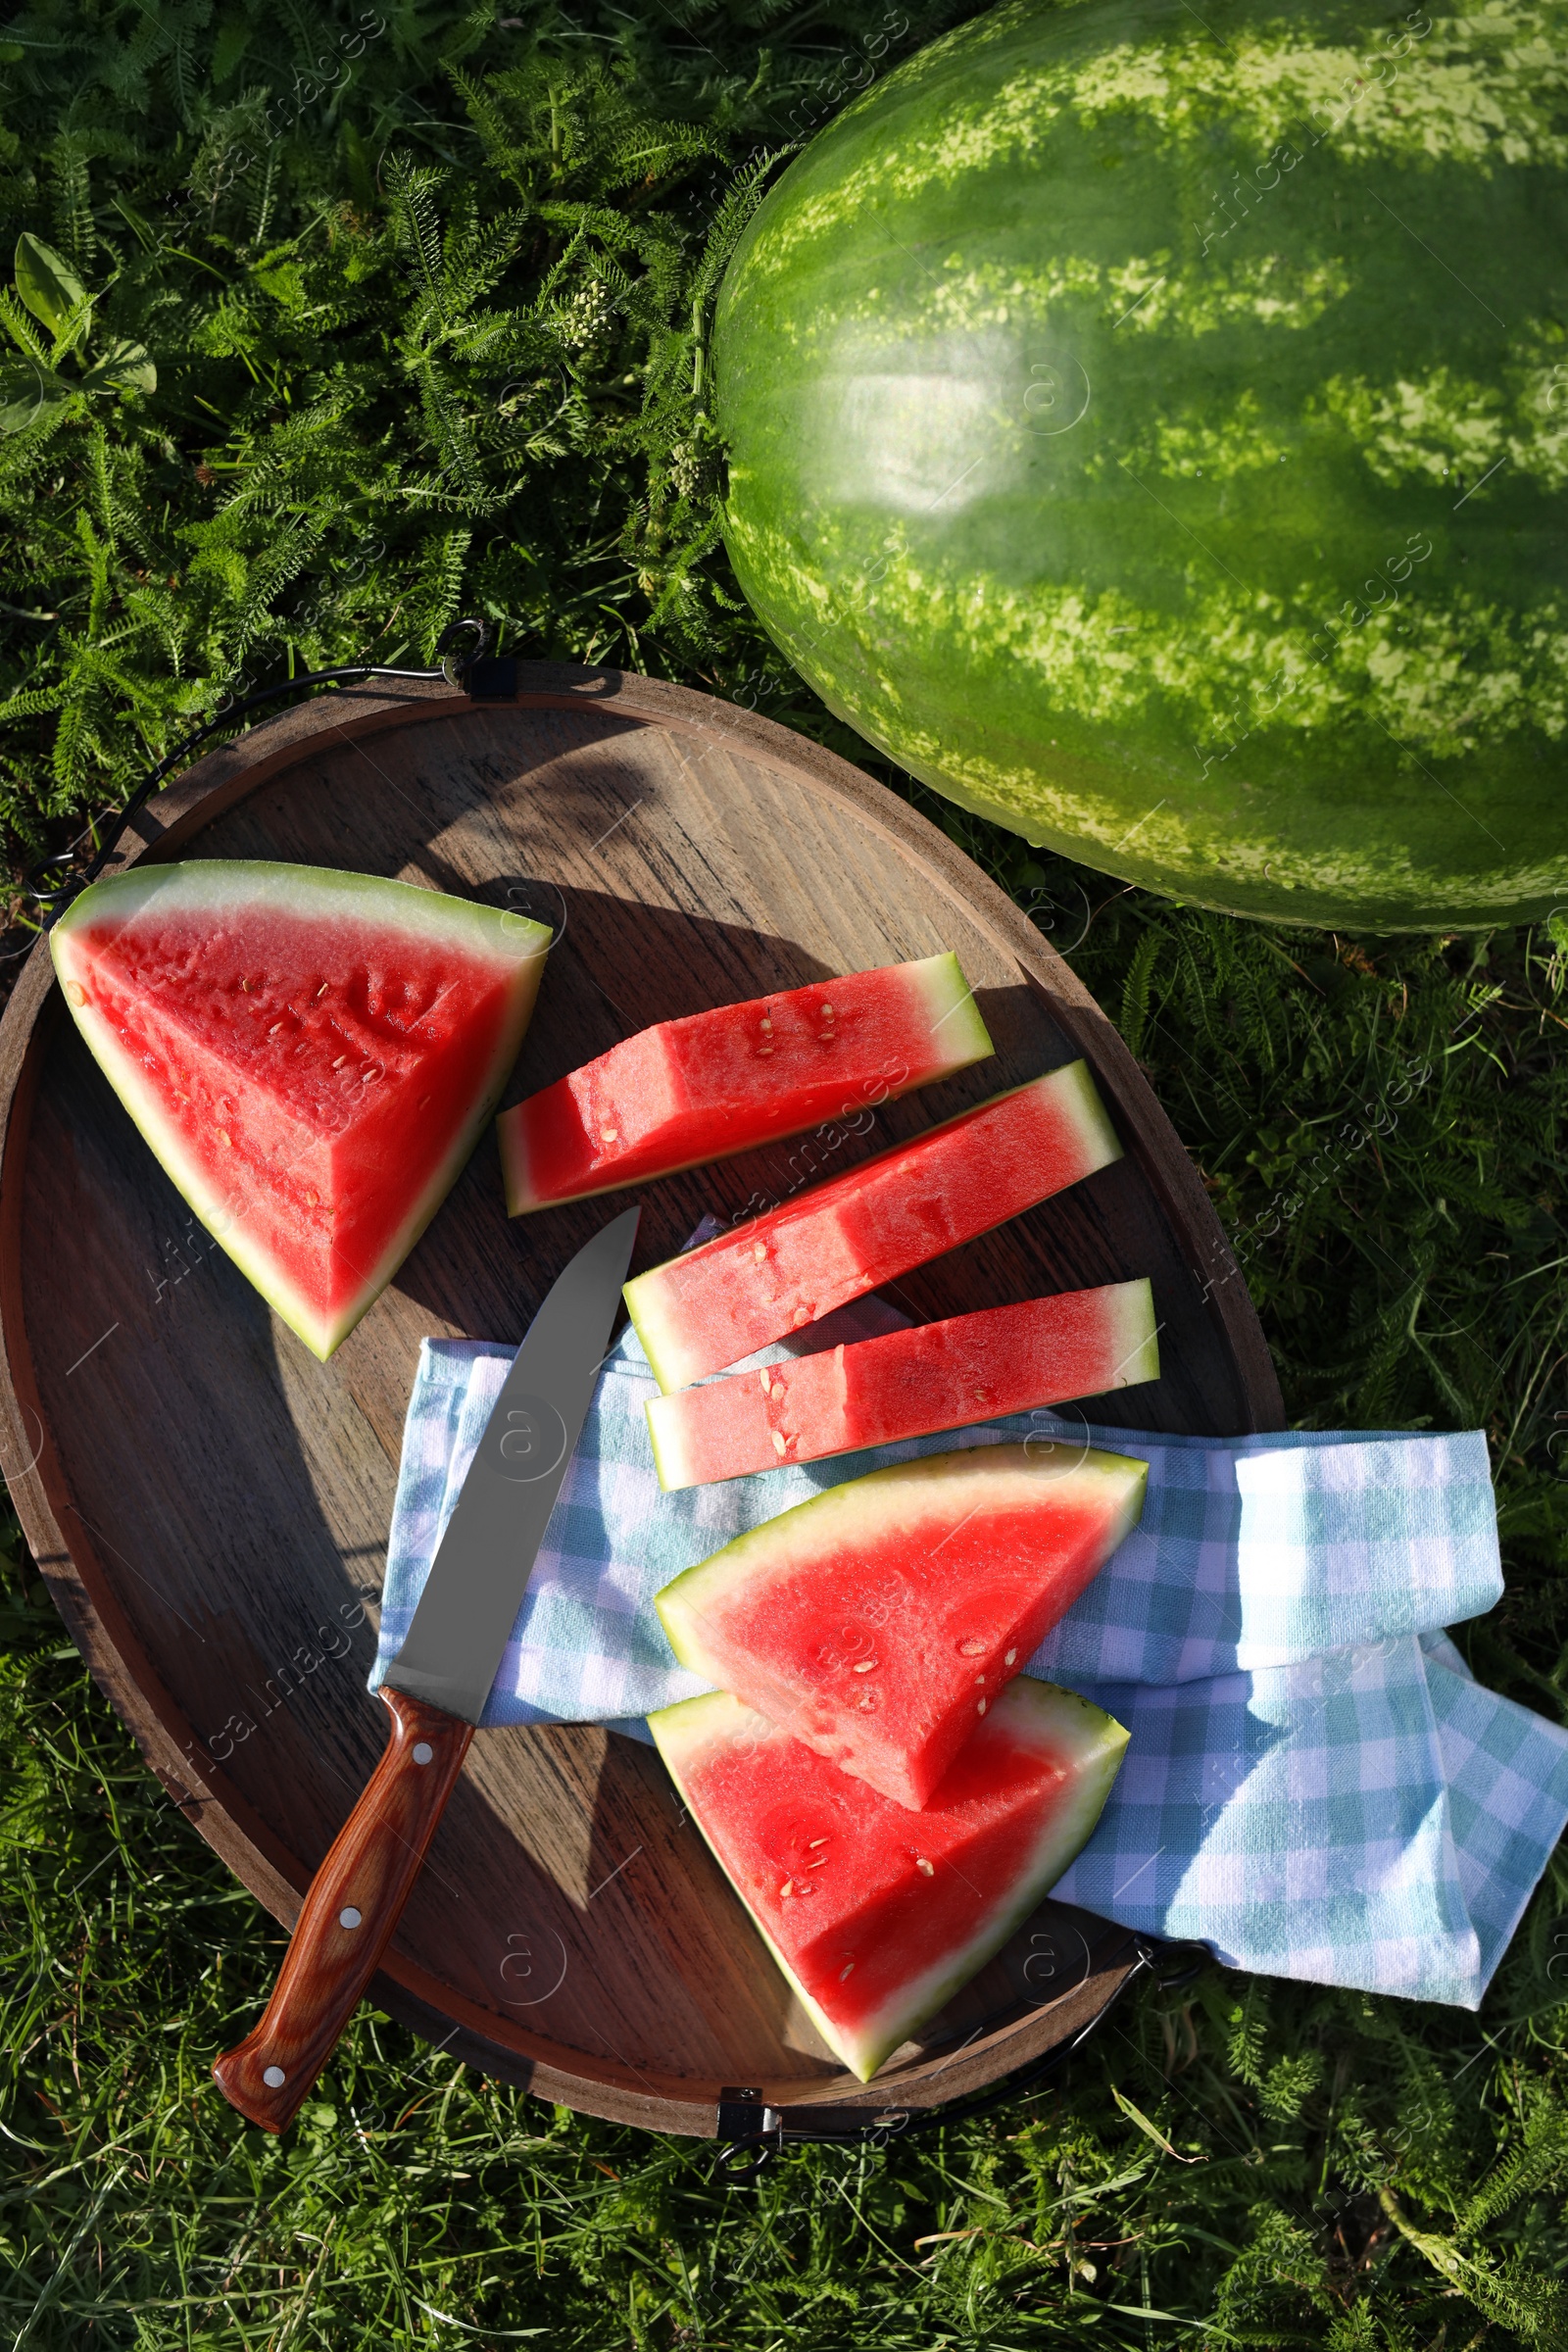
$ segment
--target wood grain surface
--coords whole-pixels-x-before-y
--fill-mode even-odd
[[[898,1302],[919,1317],[1147,1274],[1154,1287],[1164,1377],[1107,1398],[1097,1416],[1121,1425],[1227,1435],[1281,1426],[1281,1400],[1258,1325],[1197,1173],[1110,1024],[1030,922],[933,827],[847,763],[781,728],[702,695],[628,674],[521,663],[516,702],[476,704],[446,688],[379,687],[318,698],[202,760],[126,829],[121,862],[146,856],[260,857],[353,867],[537,913],[560,932],[507,1102],[519,1099],[652,1021],[858,968],[956,949],[998,1047],[996,1058],[893,1105],[821,1164],[822,1174],[1078,1053],[1088,1057],[1128,1151],[1113,1168],[901,1283]],[[405,1406],[423,1335],[519,1340],[550,1282],[606,1215],[602,1200],[507,1220],[493,1137],[486,1139],[395,1283],[327,1365],[316,1361],[190,1218],[64,1016],[43,948],[27,964],[0,1029],[0,1457],[28,1537],[74,1636],[174,1800],[279,1920],[288,1922],[384,1747],[385,1715],[366,1690]],[[1131,1957],[1122,1932],[1050,1904],[922,2035],[862,2088],[827,2054],[728,1890],[652,1751],[595,1726],[487,1732],[475,1740],[373,1990],[385,2006],[459,2055],[560,2102],[662,2129],[712,2134],[719,2091],[742,2084],[770,2101],[918,2107],[973,2092],[1076,2030]],[[672,1254],[703,1215],[788,1191],[811,1172],[797,1146],[781,1146],[645,1188],[636,1270]]]

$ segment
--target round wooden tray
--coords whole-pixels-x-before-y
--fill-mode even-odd
[[[514,699],[478,701],[443,687],[377,686],[312,701],[203,759],[127,828],[121,859],[189,854],[345,865],[528,909],[563,927],[508,1099],[517,1100],[656,1019],[942,949],[957,951],[998,1048],[997,1058],[883,1112],[879,1146],[1078,1053],[1088,1057],[1128,1149],[1122,1162],[902,1285],[903,1301],[922,1316],[1143,1274],[1153,1280],[1165,1377],[1099,1408],[1122,1424],[1226,1435],[1280,1426],[1281,1400],[1259,1328],[1196,1171],[1112,1027],[1032,924],[937,830],[849,764],[776,725],[698,694],[630,674],[520,663]],[[190,1218],[61,1012],[46,948],[39,946],[0,1024],[0,1449],[25,1532],[73,1635],[173,1798],[271,1913],[286,1924],[384,1744],[384,1712],[366,1691],[404,1411],[422,1334],[519,1340],[550,1282],[607,1212],[601,1200],[508,1223],[493,1140],[486,1140],[396,1282],[326,1366],[317,1363]],[[974,2094],[1074,2033],[1133,1964],[1123,1932],[1049,1905],[932,2026],[864,2088],[820,2044],[680,1807],[654,1752],[594,1726],[482,1734],[373,1992],[389,2011],[475,2065],[572,2107],[663,2130],[713,2135],[721,2094],[886,2113]],[[637,1266],[671,1255],[703,1215],[789,1186],[784,1147],[648,1188]]]

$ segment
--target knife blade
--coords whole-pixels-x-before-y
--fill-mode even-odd
[[[383,1758],[312,1882],[265,2014],[248,2038],[214,2062],[213,2075],[231,2106],[269,2132],[284,2131],[313,2087],[390,1941],[477,1726],[593,1395],[629,1262],[641,1211],[634,1206],[601,1229],[564,1268],[540,1307],[495,1400],[398,1654],[385,1671],[379,1694],[392,1719]]]

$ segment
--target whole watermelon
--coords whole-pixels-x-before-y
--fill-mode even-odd
[[[1506,0],[1386,15],[1339,0],[1065,0],[1002,10],[943,39],[859,98],[790,166],[760,210],[725,277],[714,328],[718,419],[730,450],[725,537],[742,585],[772,636],[831,708],[908,770],[966,807],[1111,873],[1240,914],[1366,928],[1467,927],[1542,915],[1568,898],[1568,8]]]

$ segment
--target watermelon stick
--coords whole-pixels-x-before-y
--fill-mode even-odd
[[[676,1259],[651,1269],[627,1284],[624,1297],[650,1365],[666,1394],[733,1363],[886,1282],[990,1230],[1122,1155],[1087,1065],[1079,1059],[970,1109]]]
[[[991,1054],[995,1050],[956,956],[948,953],[725,1005],[646,1029],[502,1114],[496,1124],[510,1215],[664,1176],[835,1121],[864,1132],[875,1107]]]
[[[1153,1301],[1148,1280],[1137,1280],[961,1314],[700,1385],[649,1400],[647,1412],[661,1488],[666,1492],[920,1437],[1156,1379],[1159,1368]]]

